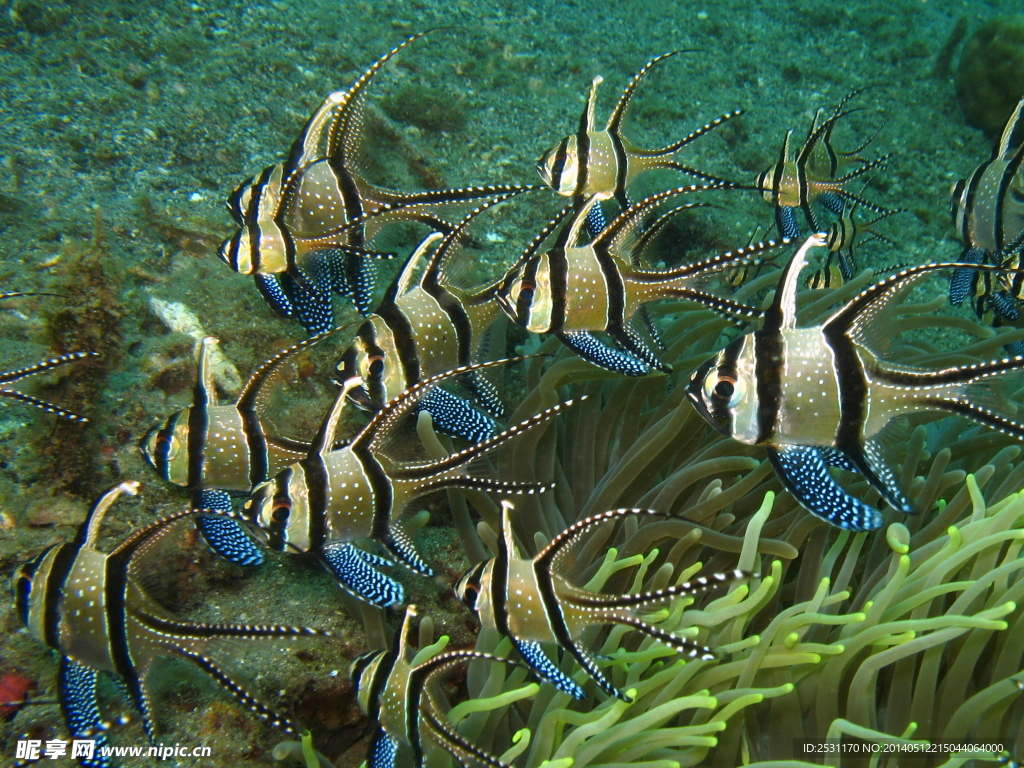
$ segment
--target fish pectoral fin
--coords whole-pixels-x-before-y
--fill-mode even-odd
[[[784,487],[792,494],[799,504],[816,516],[837,527],[858,532],[875,530],[882,526],[882,516],[878,510],[851,496],[839,486],[828,470],[825,459],[816,446],[783,445],[767,447],[768,457]]]
[[[623,375],[634,377],[645,376],[654,370],[652,366],[638,357],[626,351],[608,346],[590,332],[578,331],[561,333],[557,336],[564,344],[585,360],[601,368]]]
[[[362,550],[351,543],[339,543],[325,547],[320,557],[344,589],[363,601],[375,606],[385,608],[404,602],[404,588],[402,584],[377,570],[374,566],[391,565],[390,561]]]
[[[99,747],[106,744],[105,731],[106,725],[102,720],[98,705],[97,692],[98,672],[92,668],[66,657],[61,657],[58,681],[58,691],[61,709],[72,738],[79,739],[94,739]],[[107,768],[111,765],[109,759],[100,756],[100,750],[94,750],[95,758],[81,761],[81,765],[98,768]]]
[[[544,652],[539,643],[511,637],[512,642],[522,658],[537,676],[553,685],[560,691],[569,695],[578,700],[585,698],[585,691],[555,664]]]

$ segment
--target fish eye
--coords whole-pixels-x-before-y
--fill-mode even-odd
[[[168,461],[174,460],[181,450],[181,443],[177,436],[172,433],[170,436],[157,434],[153,437],[151,445],[153,457],[162,456]]]
[[[705,400],[711,403],[720,403],[724,400],[730,408],[736,405],[745,397],[745,386],[743,382],[735,377],[716,371],[709,372],[704,387]]]
[[[733,394],[735,390],[734,382],[724,378],[719,380],[714,389],[715,395],[721,398],[726,399],[730,398]]]
[[[290,502],[279,502],[272,507],[271,518],[272,522],[280,524],[285,522],[291,514],[291,506]]]
[[[382,375],[384,368],[384,360],[382,356],[374,356],[369,359],[368,370],[369,376],[376,378]]]
[[[521,281],[518,287],[517,301],[521,301],[528,302],[532,301],[535,291],[535,287],[533,283],[526,281]]]

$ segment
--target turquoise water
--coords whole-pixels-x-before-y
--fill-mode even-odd
[[[776,159],[786,129],[802,135],[818,107],[829,109],[854,88],[869,86],[836,141],[850,148],[881,127],[867,154],[893,153],[889,167],[873,175],[871,199],[910,210],[884,229],[898,247],[865,247],[862,265],[877,267],[953,258],[960,252],[948,216],[948,188],[989,155],[992,140],[965,123],[951,77],[932,74],[940,51],[961,16],[972,31],[992,17],[1021,10],[1015,2],[687,3],[426,3],[388,2],[148,3],[12,2],[0,5],[0,247],[4,291],[49,291],[62,295],[14,300],[0,318],[5,366],[12,369],[59,351],[98,349],[103,362],[64,371],[27,390],[91,417],[85,430],[15,404],[0,411],[0,567],[7,572],[49,543],[69,539],[94,495],[114,482],[132,477],[144,481],[145,494],[115,514],[109,534],[119,536],[183,499],[151,474],[135,447],[154,420],[189,403],[193,341],[156,316],[153,299],[186,304],[243,375],[303,332],[297,325],[272,315],[247,278],[233,273],[215,257],[216,247],[233,229],[223,201],[237,183],[282,158],[309,113],[334,89],[346,87],[371,61],[414,31],[444,26],[402,53],[372,84],[364,166],[369,177],[394,189],[536,182],[536,157],[575,127],[591,78],[603,74],[597,121],[602,122],[632,74],[654,55],[678,48],[694,49],[651,72],[636,93],[625,133],[642,148],[663,145],[731,109],[744,108],[745,116],[694,145],[686,157],[695,166],[748,182]],[[258,651],[242,667],[264,692],[285,688],[331,758],[341,755],[363,727],[345,682],[345,661],[364,646],[358,611],[345,613],[324,575],[282,557],[261,577],[220,564],[194,543],[168,560],[184,569],[167,590],[174,607],[203,616],[329,626],[345,635],[344,653],[315,648],[291,667],[272,652]],[[278,738],[213,691],[200,676],[162,677],[159,719],[169,740],[215,742],[213,762],[178,762],[195,765],[272,764],[268,752]],[[288,373],[273,416],[293,435],[312,434],[332,394],[330,349]],[[3,605],[0,674],[15,669],[33,679],[35,698],[52,699],[54,659],[24,632],[9,605]],[[711,248],[742,246],[755,228],[771,226],[770,208],[752,191],[697,219]],[[551,212],[548,203],[530,202],[495,216],[490,234],[513,255]],[[463,616],[437,589],[408,580],[413,600],[440,603],[439,622],[459,646],[473,642]],[[24,707],[1,731],[9,746],[20,733],[61,733],[56,706]],[[426,551],[462,559],[446,529],[430,529]],[[388,235],[403,255],[414,242],[404,230]],[[143,743],[136,722],[116,737],[124,743]],[[645,190],[679,182],[670,174],[645,180]],[[361,743],[336,765],[357,765]],[[446,503],[438,499],[429,508],[443,520]],[[338,322],[357,318],[346,304]]]

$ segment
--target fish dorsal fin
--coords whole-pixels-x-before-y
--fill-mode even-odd
[[[598,88],[603,81],[602,75],[596,75],[593,79],[590,86],[586,103],[580,119],[579,132],[583,134],[593,131],[595,126],[596,101]]]
[[[502,499],[500,503],[502,510],[502,535],[506,556],[509,561],[520,559],[520,554],[516,542],[512,526],[512,513],[514,510],[514,503],[507,499]]]
[[[383,446],[401,420],[432,387],[445,380],[464,375],[470,372],[498,366],[526,359],[525,357],[516,357],[457,367],[422,380],[397,395],[389,401],[385,405],[353,440],[351,446],[354,450],[366,447],[372,450],[378,450]]]
[[[92,507],[80,529],[82,537],[82,547],[94,549],[105,514],[122,494],[137,495],[140,485],[139,481],[125,481],[108,490]]]
[[[811,155],[817,145],[833,128],[836,121],[842,117],[850,114],[850,111],[837,111],[819,125],[809,134],[796,158],[796,162],[798,166],[805,166],[809,161]]]
[[[616,134],[620,133],[621,125],[633,94],[641,81],[651,68],[664,60],[684,52],[680,50],[675,50],[663,54],[653,59],[643,66],[632,78],[624,90],[609,119],[606,129],[609,133]]]
[[[347,90],[334,92],[327,98],[306,124],[299,138],[293,146],[289,161],[291,167],[300,166],[332,154],[341,147],[337,146],[339,138],[339,127],[344,127],[348,111],[364,92],[378,71],[395,55],[416,40],[427,34],[429,30],[409,37],[376,60]],[[344,141],[344,135],[340,135],[340,139]]]
[[[886,341],[880,335],[888,333],[876,320],[893,299],[905,291],[916,280],[934,271],[945,269],[971,269],[985,271],[1006,271],[994,266],[952,262],[948,263],[932,263],[912,266],[886,278],[866,288],[836,311],[822,326],[823,333],[829,336],[844,335],[856,342],[877,352],[873,344]]]
[[[329,412],[321,424],[310,445],[309,456],[323,455],[331,451],[334,444],[337,425],[351,392],[364,385],[364,380],[357,376],[345,380],[336,397]]]
[[[416,605],[409,604],[407,607],[398,636],[398,641],[396,645],[396,655],[398,660],[407,662],[411,661],[415,651],[412,647],[412,623],[414,618],[418,616],[418,610]]]
[[[444,241],[436,248],[422,275],[420,285],[429,292],[437,285],[461,288],[465,271],[470,265],[470,260],[456,258],[460,251],[459,247],[467,239],[466,231],[481,213],[519,194],[549,188],[545,185],[532,185],[510,192],[495,196],[472,210],[444,237]]]
[[[1024,143],[1024,106],[1024,97],[1017,104],[1004,127],[996,152],[996,157],[1010,159]]]
[[[433,245],[445,237],[441,232],[430,232],[417,246],[408,259],[395,283],[395,295],[396,299],[405,295],[413,284],[413,279],[417,272],[421,263]],[[423,274],[425,275],[430,263],[428,261],[428,267],[424,268]],[[432,262],[436,257],[436,251],[431,260]]]
[[[808,252],[815,247],[825,247],[827,239],[823,233],[817,233],[807,238],[794,254],[783,270],[772,304],[765,312],[762,330],[775,331],[796,329],[796,297],[799,286],[799,276],[808,262]]]
[[[572,220],[569,225],[568,231],[565,236],[558,239],[567,247],[575,247],[580,239],[580,235],[586,224],[587,218],[590,211],[598,202],[598,195],[593,195],[587,199],[579,209]]]
[[[135,530],[114,549],[108,557],[112,560],[125,557],[132,559],[140,552],[144,552],[150,547],[156,544],[170,526],[177,521],[196,513],[195,509],[185,508],[157,519],[144,526]],[[203,510],[212,512],[214,510]]]
[[[349,327],[354,324],[347,324],[308,338],[281,351],[265,361],[252,373],[243,388],[236,402],[236,408],[240,411],[257,411],[261,403],[264,387],[283,363],[300,352],[311,347],[331,335]]]
[[[200,340],[197,365],[197,376],[193,399],[193,407],[216,406],[218,400],[213,376],[212,355],[215,348],[219,341],[216,337],[208,336]]]

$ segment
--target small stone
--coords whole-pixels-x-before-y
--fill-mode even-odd
[[[66,497],[58,497],[40,500],[33,503],[28,507],[25,517],[27,524],[32,527],[43,527],[59,525],[78,525],[86,519],[87,508],[82,502]]]

